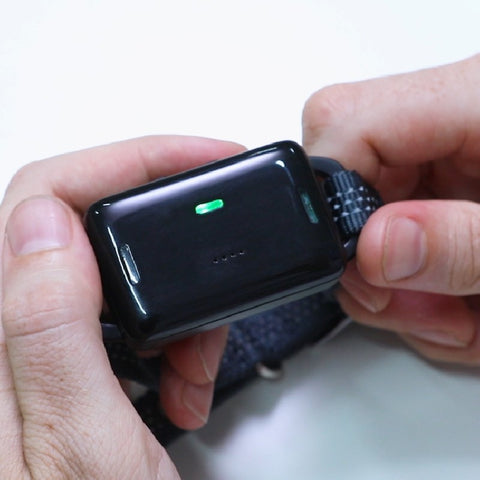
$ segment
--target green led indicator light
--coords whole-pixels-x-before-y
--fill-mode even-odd
[[[310,197],[308,193],[302,189],[300,189],[299,193],[306,213],[311,223],[315,224],[319,224],[319,219],[316,213],[314,208]]]
[[[195,207],[195,210],[196,214],[201,215],[206,214],[219,209],[223,207],[225,202],[221,199],[216,199],[209,202],[200,204]]]

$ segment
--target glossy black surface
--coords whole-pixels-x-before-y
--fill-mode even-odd
[[[89,210],[86,217],[87,229],[99,263],[107,301],[127,340],[137,346],[147,348],[157,343],[243,317],[331,286],[342,273],[345,262],[344,252],[322,194],[317,184],[307,157],[299,146],[292,142],[281,142],[160,180],[97,202]],[[212,205],[219,207],[205,214],[196,214],[196,207],[217,200],[223,200]]]

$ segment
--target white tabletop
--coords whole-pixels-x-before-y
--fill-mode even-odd
[[[121,139],[153,133],[193,134],[235,140],[251,148],[282,139],[301,140],[300,116],[305,99],[317,89],[325,85],[422,68],[461,59],[479,50],[480,1],[476,0],[439,1],[405,0],[398,2],[375,0],[245,0],[241,2],[180,0],[104,0],[77,2],[54,0],[3,0],[0,18],[0,192],[20,165],[46,156]],[[389,334],[352,326],[329,344],[308,349],[285,364],[285,378],[275,384],[259,380],[215,411],[207,428],[178,441],[170,450],[184,479],[362,479],[476,479],[480,477],[480,382],[478,370],[438,366],[422,360]]]
[[[480,396],[479,370],[467,370],[430,364],[405,347],[395,336],[353,325],[327,344],[308,348],[285,364],[284,378],[279,381],[258,380],[214,411],[207,427],[175,442],[170,451],[184,479],[235,480],[255,479],[261,480],[298,479],[373,480],[478,479],[480,475],[480,417],[477,412]]]

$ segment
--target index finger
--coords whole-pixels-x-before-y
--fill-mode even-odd
[[[132,139],[70,153],[32,163],[19,170],[7,188],[3,205],[8,211],[25,198],[37,195],[51,195],[56,196],[75,209],[82,212],[93,202],[102,197],[145,183],[161,176],[166,176],[198,165],[213,160],[232,155],[245,149],[236,143],[197,137],[177,136],[162,136],[158,135]]]
[[[391,167],[416,165],[437,159],[454,158],[461,170],[470,175],[480,176],[480,164],[470,161],[480,157],[480,131],[477,127],[480,117],[480,110],[476,101],[480,84],[480,55],[461,62],[411,73],[355,83],[328,87],[317,92],[309,99],[305,107],[303,118],[304,145],[310,154],[330,156],[342,162],[346,167],[355,169],[373,184],[377,183],[381,165]]]

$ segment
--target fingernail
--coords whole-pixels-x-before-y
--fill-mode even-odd
[[[352,281],[348,278],[342,278],[341,283],[345,290],[360,304],[369,311],[373,313],[378,313],[384,310],[390,302],[391,296],[391,291],[386,289],[378,289],[355,282]]]
[[[198,386],[187,382],[185,382],[182,394],[182,400],[186,408],[190,411],[204,424],[208,421],[211,400],[210,391],[211,390],[209,385]]]
[[[219,345],[223,345],[222,337],[226,336],[225,329],[219,328],[219,329],[199,334],[196,347],[198,355],[202,364],[207,379],[212,383],[215,379],[218,371],[220,360],[220,356],[223,350],[219,348]]]
[[[440,345],[444,346],[453,347],[464,347],[468,345],[468,342],[463,341],[448,332],[440,331],[426,330],[419,331],[409,332],[409,335],[416,337],[421,340]]]
[[[411,219],[402,217],[397,217],[391,219],[387,227],[386,240],[383,262],[384,275],[387,281],[395,281],[408,278],[416,274],[424,265],[427,253],[427,243],[425,233],[420,225],[415,221]]]
[[[71,240],[71,228],[70,219],[65,207],[58,201],[49,197],[36,197],[24,201],[15,208],[11,215],[6,228],[6,233],[9,244],[13,253],[17,256],[21,256],[48,250],[63,248],[69,245]]]

